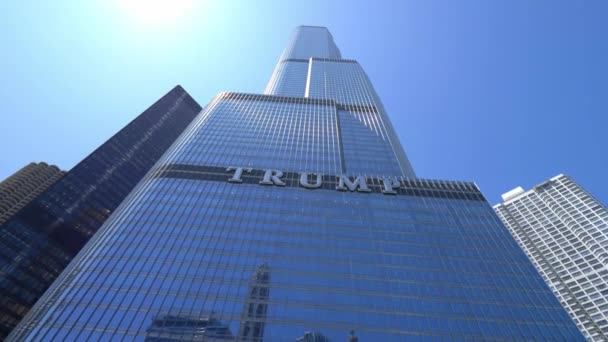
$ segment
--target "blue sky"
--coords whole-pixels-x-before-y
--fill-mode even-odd
[[[144,7],[128,6],[118,0],[92,1],[20,1],[0,2],[0,128],[0,178],[4,178],[31,161],[46,161],[69,169],[175,85],[180,84],[203,106],[217,93],[226,90],[261,93],[293,28],[301,24],[329,26],[344,57],[357,59],[366,70],[381,97],[413,165],[419,177],[476,181],[492,205],[500,200],[500,194],[520,185],[527,188],[561,172],[572,176],[604,203],[608,203],[606,132],[608,125],[608,2],[604,1],[366,1],[196,1],[183,13],[157,20],[143,17]]]

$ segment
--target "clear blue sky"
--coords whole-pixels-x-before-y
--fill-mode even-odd
[[[520,185],[527,188],[561,172],[572,176],[604,203],[608,204],[606,137],[608,122],[608,1],[483,1],[286,1],[200,1],[172,19],[150,20],[137,15],[144,10],[115,1],[41,1],[19,0],[0,3],[0,178],[6,177],[30,161],[47,161],[67,170],[174,86],[179,83],[203,106],[220,91],[262,92],[293,27],[301,24],[329,26],[345,58],[357,59],[365,68],[382,99],[414,167],[420,177],[475,181],[493,205],[502,193]]]

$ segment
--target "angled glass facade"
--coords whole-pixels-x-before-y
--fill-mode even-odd
[[[584,339],[473,183],[416,179],[366,76],[357,95],[340,97],[333,91],[319,91],[311,81],[305,95],[290,96],[223,93],[213,99],[79,254],[10,337],[14,340],[110,340],[285,341],[390,341],[448,339],[459,340],[580,340]],[[286,53],[296,52],[314,64],[317,58],[341,58],[326,28],[299,27]],[[363,93],[371,95],[369,102],[357,102]],[[320,50],[338,55],[313,56]],[[314,46],[307,55],[299,46]]]
[[[6,337],[25,314],[117,207],[157,161],[199,112],[201,108],[181,87],[177,86],[93,152],[65,175],[0,226],[0,338]]]

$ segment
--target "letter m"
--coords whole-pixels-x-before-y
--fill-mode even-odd
[[[351,191],[368,192],[372,191],[367,187],[366,178],[362,176],[357,176],[354,181],[351,181],[350,178],[344,175],[337,176],[338,180],[338,185],[336,188],[337,190],[344,191],[348,190]]]

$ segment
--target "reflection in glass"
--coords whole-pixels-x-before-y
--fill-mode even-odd
[[[214,317],[213,313],[205,316],[198,316],[175,314],[168,314],[155,317],[152,324],[146,332],[145,342],[193,341],[217,342],[224,341],[234,341],[234,338],[228,326],[223,323]]]
[[[296,342],[331,342],[329,338],[326,337],[322,334],[318,332],[305,332],[303,336],[297,339],[296,338]]]
[[[250,282],[248,292],[248,297],[244,305],[241,317],[241,324],[239,330],[239,334],[238,341],[262,341],[268,308],[270,274],[270,270],[266,262],[259,266],[252,276]]]

